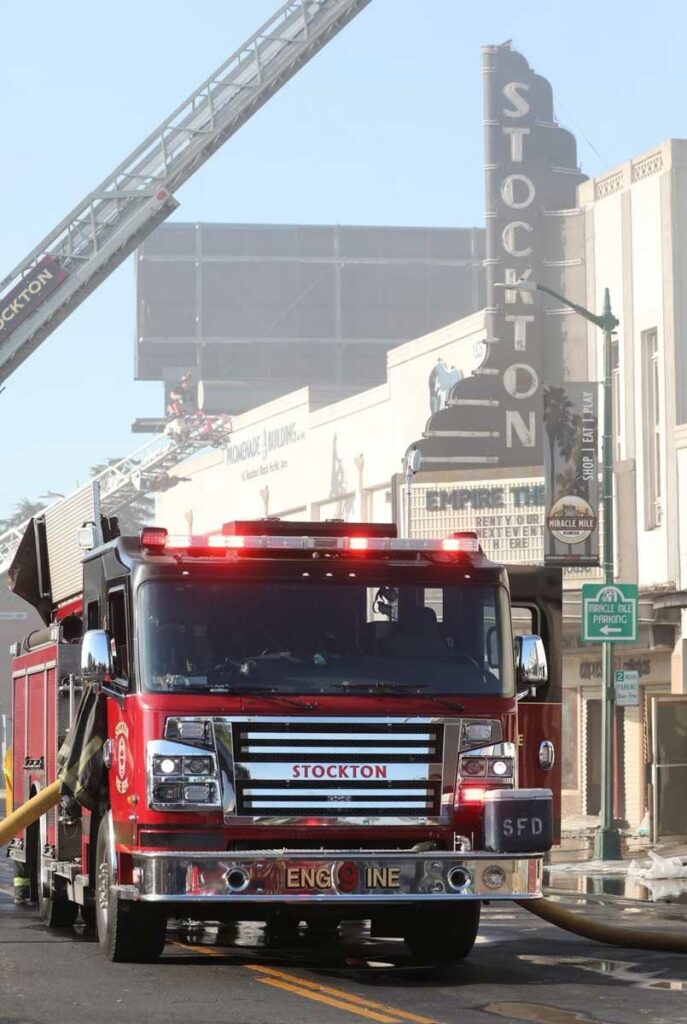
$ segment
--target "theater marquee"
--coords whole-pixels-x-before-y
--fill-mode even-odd
[[[449,535],[454,531],[475,530],[486,555],[496,561],[508,564],[541,564],[547,561],[546,485],[543,477],[528,476],[523,478],[489,479],[462,481],[422,482],[418,476],[412,488],[411,531],[414,538],[430,538]],[[577,563],[566,559],[562,564],[564,590],[576,590],[584,583],[603,579],[602,569],[593,563]],[[401,508],[405,496],[400,484],[397,499]]]
[[[449,536],[453,531],[476,530],[485,554],[497,561],[513,564],[535,564],[544,561],[544,530],[545,486],[542,478],[522,478],[447,484],[417,483],[413,485],[411,517],[413,537]]]

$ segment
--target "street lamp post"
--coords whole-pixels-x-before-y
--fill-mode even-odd
[[[572,301],[554,290],[530,280],[500,286],[514,290],[531,292],[539,291],[552,296],[602,330],[604,335],[604,377],[603,381],[604,411],[602,448],[604,529],[603,548],[603,560],[604,580],[606,584],[614,584],[614,550],[613,535],[614,513],[613,486],[613,419],[612,396],[612,335],[619,322],[611,310],[609,289],[605,288],[603,313],[599,315]],[[601,823],[595,834],[594,855],[599,860],[614,860],[620,858],[620,835],[614,823],[613,808],[614,771],[613,758],[613,681],[614,647],[612,642],[604,641],[602,665],[602,756]]]
[[[404,474],[405,520],[405,529],[406,537],[410,538],[411,534],[412,506],[412,488],[413,478],[415,474],[420,468],[422,459],[420,450],[414,446],[407,452],[405,459]]]

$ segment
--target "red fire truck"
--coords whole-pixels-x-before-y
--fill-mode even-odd
[[[402,936],[416,956],[460,960],[474,945],[482,902],[540,896],[543,855],[556,837],[559,821],[559,774],[561,581],[559,570],[530,567],[505,568],[486,559],[475,534],[459,534],[437,541],[397,539],[394,525],[261,521],[229,524],[213,536],[177,537],[158,527],[144,529],[139,538],[101,535],[80,558],[83,583],[69,595],[61,549],[51,552],[40,523],[33,523],[11,574],[16,590],[43,610],[47,628],[15,645],[12,673],[15,807],[54,779],[59,748],[87,695],[101,702],[90,734],[82,733],[81,766],[89,777],[89,801],[69,797],[12,843],[10,855],[27,866],[43,918],[49,926],[70,926],[80,912],[95,925],[102,949],[114,961],[147,961],[162,953],[169,919],[249,920],[331,927],[342,920],[370,919],[373,935]]]

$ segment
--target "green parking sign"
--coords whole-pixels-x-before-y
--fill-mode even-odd
[[[634,584],[616,583],[618,584],[585,584],[582,588],[582,641],[587,642],[635,642],[638,636],[638,587]]]

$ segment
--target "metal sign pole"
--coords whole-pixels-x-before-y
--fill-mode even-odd
[[[611,310],[609,289],[605,288],[603,313],[598,315],[547,286],[528,279],[517,282],[515,287],[522,292],[540,291],[554,297],[602,330],[604,334],[604,405],[603,458],[604,554],[603,559],[605,586],[614,587],[614,556],[613,533],[614,528],[613,489],[613,419],[612,396],[612,335],[619,322]],[[613,819],[613,643],[609,638],[612,632],[621,633],[621,627],[610,626],[602,630],[604,637],[597,637],[603,643],[602,673],[602,740],[601,823],[595,835],[594,852],[596,857],[603,860],[620,859],[620,836]],[[634,639],[637,611],[634,614],[635,623],[632,634],[620,639]],[[587,617],[583,595],[583,615]],[[585,624],[584,633],[590,632]],[[585,636],[588,641],[593,637]]]
[[[614,823],[614,764],[613,760],[614,722],[614,643],[607,638],[603,643],[602,678],[602,754],[601,823],[595,834],[594,849],[595,857],[602,860],[620,860],[620,835]],[[604,307],[600,322],[604,335],[604,378],[603,383],[604,405],[603,454],[603,491],[604,525],[603,562],[605,584],[614,585],[614,535],[613,466],[612,352],[612,334],[617,322],[611,311],[609,288],[605,288]]]

